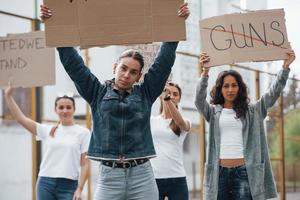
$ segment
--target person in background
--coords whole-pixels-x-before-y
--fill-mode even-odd
[[[185,170],[183,164],[183,143],[191,127],[191,122],[183,117],[178,109],[178,105],[180,101],[182,92],[180,86],[172,82],[168,82],[160,99],[160,115],[156,116],[152,116],[150,122],[154,145],[157,155],[158,156],[150,160],[153,167],[154,174],[159,192],[159,200],[164,200],[166,196],[170,200],[188,200],[188,190]]]
[[[87,151],[90,138],[90,134],[89,130],[74,123],[75,102],[73,97],[67,96],[56,97],[54,109],[59,118],[59,123],[55,126],[38,123],[25,116],[16,103],[12,95],[13,90],[10,84],[5,91],[5,97],[6,103],[12,115],[16,120],[20,124],[32,134],[36,136],[37,140],[41,140],[45,146],[45,150],[40,167],[40,169],[36,186],[36,195],[38,200],[54,200],[58,199],[69,200],[81,200],[81,194],[88,176],[88,172],[90,163],[86,156]]]
[[[204,117],[209,123],[209,133],[204,181],[204,200],[252,200],[263,200],[273,198],[277,196],[268,150],[267,142],[264,125],[264,120],[267,115],[267,111],[277,100],[284,88],[290,71],[289,66],[295,59],[295,55],[293,51],[289,50],[283,64],[282,69],[277,76],[276,80],[268,90],[257,102],[250,104],[248,96],[247,87],[240,74],[234,70],[227,70],[220,73],[210,94],[211,98],[210,104],[206,100],[207,88],[209,76],[208,77],[209,68],[203,68],[203,72],[197,86],[195,104],[199,112],[203,113]],[[210,61],[209,55],[203,52],[200,57],[200,63],[204,64]]]

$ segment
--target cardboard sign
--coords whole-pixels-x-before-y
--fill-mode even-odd
[[[44,4],[52,10],[53,16],[45,22],[46,38],[47,46],[55,47],[70,46],[81,46],[85,47],[92,46],[118,45],[127,44],[135,44],[150,43],[158,41],[174,41],[185,40],[185,19],[177,16],[179,6],[185,1],[181,0],[93,0],[44,0]]]
[[[256,61],[267,61],[284,59],[286,56],[286,52],[290,45],[287,36],[283,9],[277,9],[273,10],[267,10],[257,11],[245,14],[229,14],[205,19],[200,21],[200,28],[202,51],[207,52],[211,59],[205,66],[214,66],[239,62]]]
[[[38,86],[51,85],[55,84],[55,52],[54,48],[46,48],[45,43],[45,36],[44,32],[41,31],[37,32],[28,33],[20,34],[9,34],[8,37],[4,37],[0,38],[0,86],[7,86],[9,81],[12,83],[13,87],[29,87]]]

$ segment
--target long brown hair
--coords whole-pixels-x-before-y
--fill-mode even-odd
[[[66,95],[62,95],[64,96],[58,97],[55,99],[55,109],[57,106],[57,102],[62,99],[67,99],[72,101],[73,107],[75,110],[75,102],[74,98]],[[55,132],[57,129],[60,123],[60,121],[58,121],[58,123],[54,126],[51,128],[49,135],[52,137],[56,136],[55,135]]]
[[[218,104],[223,105],[225,100],[222,94],[222,89],[224,82],[224,78],[229,75],[234,77],[236,80],[239,87],[239,90],[236,98],[233,103],[233,109],[236,113],[236,117],[239,118],[244,118],[248,110],[248,106],[250,101],[248,97],[247,87],[243,80],[241,74],[234,70],[227,70],[222,72],[221,72],[218,77],[215,85],[210,93],[211,97],[211,101],[210,102],[215,105]]]
[[[181,131],[180,127],[176,124],[174,120],[172,119],[169,125],[169,126],[174,133],[179,137],[181,132]],[[178,90],[180,98],[181,100],[182,91],[178,84],[172,82],[168,82],[167,85],[174,87],[176,87]],[[160,114],[162,113],[163,109],[163,105],[162,101],[163,101],[161,98],[160,109]],[[178,109],[178,107],[176,104],[176,108]]]

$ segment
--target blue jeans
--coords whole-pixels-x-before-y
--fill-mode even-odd
[[[248,177],[245,165],[242,166],[230,168],[222,167],[220,165],[219,172],[219,176],[218,195],[218,200],[252,200],[249,183],[248,181]]]
[[[159,191],[159,200],[164,200],[166,196],[167,198],[168,196],[168,200],[188,200],[188,189],[187,184],[186,177],[181,177],[177,178],[170,178],[160,179],[156,179],[156,181]]]
[[[146,162],[146,163],[133,167],[126,169],[120,168],[116,168],[100,165],[100,170],[97,187],[94,196],[94,200],[158,200],[158,191],[150,161]]]
[[[37,200],[72,200],[78,184],[78,181],[64,178],[60,178],[42,177],[38,177],[36,188],[37,196]]]

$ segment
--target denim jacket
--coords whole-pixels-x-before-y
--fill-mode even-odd
[[[66,71],[74,82],[79,93],[90,105],[92,111],[93,123],[93,129],[90,143],[88,151],[88,157],[97,160],[127,160],[131,159],[156,156],[155,154],[150,127],[150,120],[151,108],[153,103],[163,90],[170,73],[175,60],[175,53],[178,42],[163,43],[155,60],[148,72],[144,77],[144,81],[140,84],[134,86],[131,92],[122,96],[114,89],[112,81],[107,81],[101,84],[85,65],[82,59],[74,48],[68,47],[58,49],[61,61]]]
[[[276,80],[265,94],[255,103],[249,105],[245,118],[242,118],[243,129],[243,137],[244,157],[252,198],[255,200],[263,200],[276,197],[277,195],[268,152],[267,140],[265,135],[264,120],[267,115],[267,109],[275,103],[284,88],[288,78],[289,70],[281,70],[277,76]],[[219,118],[222,111],[222,105],[211,105],[206,100],[208,80],[208,77],[201,77],[197,86],[195,104],[199,112],[203,113],[204,117],[209,123],[209,130],[206,162],[205,166],[204,185],[204,200],[216,200],[218,192],[219,167],[220,145],[220,137]]]

